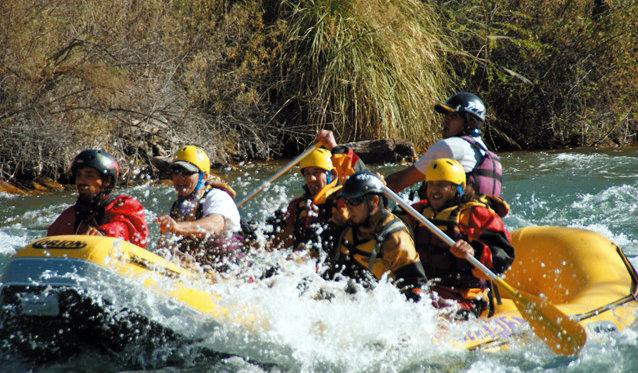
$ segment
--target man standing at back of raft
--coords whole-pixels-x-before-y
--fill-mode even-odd
[[[394,191],[398,192],[423,180],[426,171],[430,163],[435,159],[444,158],[455,159],[462,165],[467,175],[468,185],[477,193],[491,196],[500,197],[501,192],[502,167],[498,156],[494,153],[489,151],[481,138],[481,129],[485,121],[486,109],[482,100],[474,94],[466,92],[461,92],[452,96],[444,103],[436,104],[434,108],[438,112],[445,115],[443,123],[443,139],[434,144],[411,166],[386,177],[387,186]]]
[[[235,261],[243,243],[243,239],[240,233],[240,214],[234,202],[235,192],[229,185],[220,180],[210,177],[210,159],[203,149],[192,145],[188,145],[179,149],[175,156],[171,169],[173,187],[177,193],[177,200],[173,203],[169,215],[159,216],[158,221],[161,233],[171,233],[177,236],[179,250],[190,255],[199,263],[211,267],[217,271],[222,271],[227,268],[228,260]]]
[[[344,203],[337,199],[338,193],[344,180],[356,171],[364,169],[365,165],[351,149],[344,146],[338,146],[331,130],[322,130],[316,135],[317,142],[325,148],[317,148],[300,162],[300,170],[304,180],[304,194],[292,200],[285,211],[281,228],[271,243],[272,246],[283,248],[291,247],[295,250],[309,249],[313,254],[317,254],[320,250],[329,251],[339,235],[340,230],[347,220]]]
[[[149,231],[146,223],[144,209],[140,203],[133,197],[124,195],[110,196],[111,192],[116,185],[119,175],[119,167],[115,158],[103,150],[88,149],[81,152],[75,157],[71,167],[71,174],[78,192],[78,198],[75,204],[64,211],[51,225],[48,229],[48,236],[73,234],[116,237],[130,242],[141,247],[146,247]]]

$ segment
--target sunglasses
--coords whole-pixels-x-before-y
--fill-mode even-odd
[[[345,203],[350,206],[358,206],[362,204],[365,201],[366,197],[365,195],[363,196],[353,198],[349,198],[345,199]]]
[[[198,172],[195,172],[188,170],[185,168],[178,166],[174,166],[176,167],[172,167],[171,171],[172,175],[186,176],[190,176],[197,173]]]

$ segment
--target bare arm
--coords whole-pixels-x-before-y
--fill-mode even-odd
[[[393,191],[397,193],[419,182],[424,180],[424,175],[413,165],[404,169],[389,175],[385,179],[386,183],[389,188]]]
[[[163,232],[170,232],[180,236],[201,237],[207,234],[214,235],[218,235],[224,232],[225,228],[225,222],[224,217],[218,214],[212,214],[195,221],[191,221],[177,222],[169,216],[163,216],[158,218],[158,222],[160,225],[160,230]]]
[[[331,150],[338,145],[337,144],[333,132],[329,130],[324,130],[322,129],[317,133],[316,138],[317,143],[318,143],[323,146],[329,150]]]

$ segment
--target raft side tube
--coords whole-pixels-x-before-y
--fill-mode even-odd
[[[587,312],[613,304],[633,300],[636,294],[636,273],[620,248],[604,236],[595,232],[575,228],[542,226],[521,228],[513,232],[512,239],[516,257],[511,269],[506,272],[505,278],[513,286],[528,293],[547,297],[548,301],[557,305],[563,305],[562,309],[578,312]]]

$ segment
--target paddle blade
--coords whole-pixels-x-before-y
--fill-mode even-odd
[[[510,288],[507,289],[523,318],[527,320],[531,328],[538,337],[542,339],[551,350],[560,355],[574,355],[578,353],[586,342],[587,336],[584,327],[556,307],[552,304],[534,295]]]

